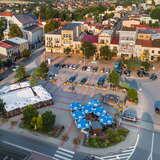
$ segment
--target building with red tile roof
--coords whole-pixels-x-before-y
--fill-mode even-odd
[[[88,34],[84,35],[84,37],[82,38],[82,42],[89,42],[94,43],[98,43],[98,36],[93,35],[89,35]]]
[[[12,17],[13,15],[13,13],[11,12],[6,11],[4,12],[0,12],[0,17]]]
[[[6,41],[0,41],[0,55],[2,56],[12,58],[10,59],[14,61],[16,58],[17,56],[18,58],[18,45],[11,43],[10,43]]]
[[[136,45],[141,45],[143,47],[153,47],[152,40],[137,40],[136,43]]]

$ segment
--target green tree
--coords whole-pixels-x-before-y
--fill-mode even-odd
[[[2,99],[0,99],[0,117],[3,116],[6,110],[5,109],[5,104],[6,106],[5,101],[4,103]]]
[[[100,54],[101,58],[107,60],[111,60],[113,55],[109,47],[107,46],[102,46],[100,49]]]
[[[21,30],[18,26],[17,24],[11,24],[10,28],[9,35],[10,38],[15,37],[21,37],[22,39],[23,35],[23,34]]]
[[[27,76],[27,74],[24,66],[19,66],[16,71],[16,73],[15,77],[18,82],[23,81]]]
[[[128,88],[127,95],[127,96],[129,100],[134,102],[137,103],[138,103],[138,94],[136,90],[132,88],[130,88],[129,90]]]
[[[43,128],[43,120],[41,115],[40,114],[37,118],[37,122],[36,120],[37,124],[37,130],[42,130]]]
[[[119,85],[120,80],[120,76],[117,72],[113,70],[109,75],[108,80],[112,85],[117,86]]]
[[[47,111],[42,114],[43,126],[43,131],[48,132],[51,130],[52,130],[53,127],[55,122],[55,118],[56,116],[51,112],[53,111]]]
[[[44,79],[46,78],[48,73],[49,69],[46,63],[44,62],[43,61],[40,65],[40,68],[39,66],[41,73],[41,78]]]
[[[35,131],[36,130],[37,130],[41,131],[43,127],[43,121],[41,115],[36,116],[38,117],[33,117],[31,121],[31,124]]]
[[[24,49],[22,53],[22,57],[30,57],[31,53],[31,51],[27,49]]]
[[[68,47],[64,49],[64,53],[67,55],[69,55],[71,52],[72,51],[71,48]]]
[[[6,27],[6,23],[5,20],[0,20],[0,40],[3,40],[4,36],[3,31],[4,31]]]
[[[41,79],[46,79],[47,77],[47,76],[49,69],[46,63],[44,62],[42,62],[39,67],[35,69],[32,75],[33,77],[31,78],[35,78],[31,80],[35,80],[36,78],[36,80]]]
[[[29,82],[31,86],[36,86],[38,83],[37,77],[33,74],[32,74],[30,78]]]
[[[83,42],[81,47],[81,51],[82,50],[85,57],[85,58],[89,59],[91,57],[95,55],[96,51],[96,46],[90,42]]]
[[[28,105],[24,110],[23,112],[23,116],[24,124],[29,125],[27,126],[31,126],[31,124],[33,117],[37,117],[38,116],[38,112],[36,108],[32,105]]]
[[[158,6],[152,10],[150,14],[151,18],[155,19],[159,19],[160,21],[160,6]]]
[[[60,23],[58,22],[56,22],[52,20],[49,21],[49,23],[48,21],[44,27],[45,34],[46,33],[47,33],[55,30],[56,28],[57,30],[60,25]]]
[[[149,70],[151,65],[148,61],[145,61],[140,64],[144,67],[144,69],[148,71]]]

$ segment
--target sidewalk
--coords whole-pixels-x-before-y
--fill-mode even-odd
[[[130,131],[128,136],[127,136],[126,140],[114,146],[106,148],[99,149],[86,147],[81,145],[77,146],[74,145],[71,140],[68,141],[64,143],[61,147],[66,148],[70,150],[72,150],[84,153],[91,154],[99,156],[103,156],[114,153],[118,152],[123,149],[126,149],[132,146],[134,146],[137,138],[138,131],[132,128],[129,128]],[[3,130],[15,133],[15,134],[22,135],[26,137],[29,137],[38,140],[48,143],[50,143],[57,146],[60,146],[62,143],[61,139],[58,139],[44,135],[34,132],[30,132],[27,130],[25,130],[16,126],[12,127],[10,123],[9,123],[3,125],[2,123],[0,128]]]

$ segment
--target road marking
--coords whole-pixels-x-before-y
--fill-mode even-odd
[[[130,156],[129,156],[127,160],[129,160],[135,151],[136,147],[137,147],[139,140],[140,137],[138,133],[137,138],[137,139],[133,150]]]
[[[61,160],[59,159],[64,160],[69,160],[73,159],[75,152],[65,149],[61,147],[60,146],[53,157],[54,160]]]
[[[72,158],[73,158],[73,155],[68,155],[70,154],[60,151],[55,152],[62,155]]]
[[[148,160],[152,160],[153,149],[154,145],[153,147],[154,139],[154,135],[155,135],[153,131],[152,135],[152,139],[151,148],[150,156],[149,154]]]
[[[11,143],[7,141],[2,141],[3,143],[16,147],[27,151],[32,153],[33,152],[38,154],[49,158],[53,158],[53,157],[43,153],[33,150],[30,149],[22,146]]]
[[[64,160],[72,160],[69,158],[65,157],[58,154],[56,154],[53,156],[60,158]]]

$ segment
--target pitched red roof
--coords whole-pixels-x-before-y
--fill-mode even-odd
[[[113,37],[111,41],[111,44],[119,44],[119,36],[115,37]]]
[[[152,47],[153,46],[152,41],[153,40],[137,40],[136,43],[138,45],[140,45],[144,47]]]
[[[154,28],[147,25],[143,25],[142,24],[138,25],[134,25],[136,28],[137,29],[152,30],[159,32],[160,32],[160,27],[156,27]]]
[[[8,49],[14,47],[12,45],[7,43],[8,42],[0,41],[0,47],[7,48]]]
[[[7,17],[7,16],[10,17],[14,15],[10,12],[5,11],[7,12],[2,12],[1,11],[0,16]]]
[[[94,43],[98,43],[98,36],[92,35],[84,35],[84,37],[82,39],[83,42],[89,42]]]

